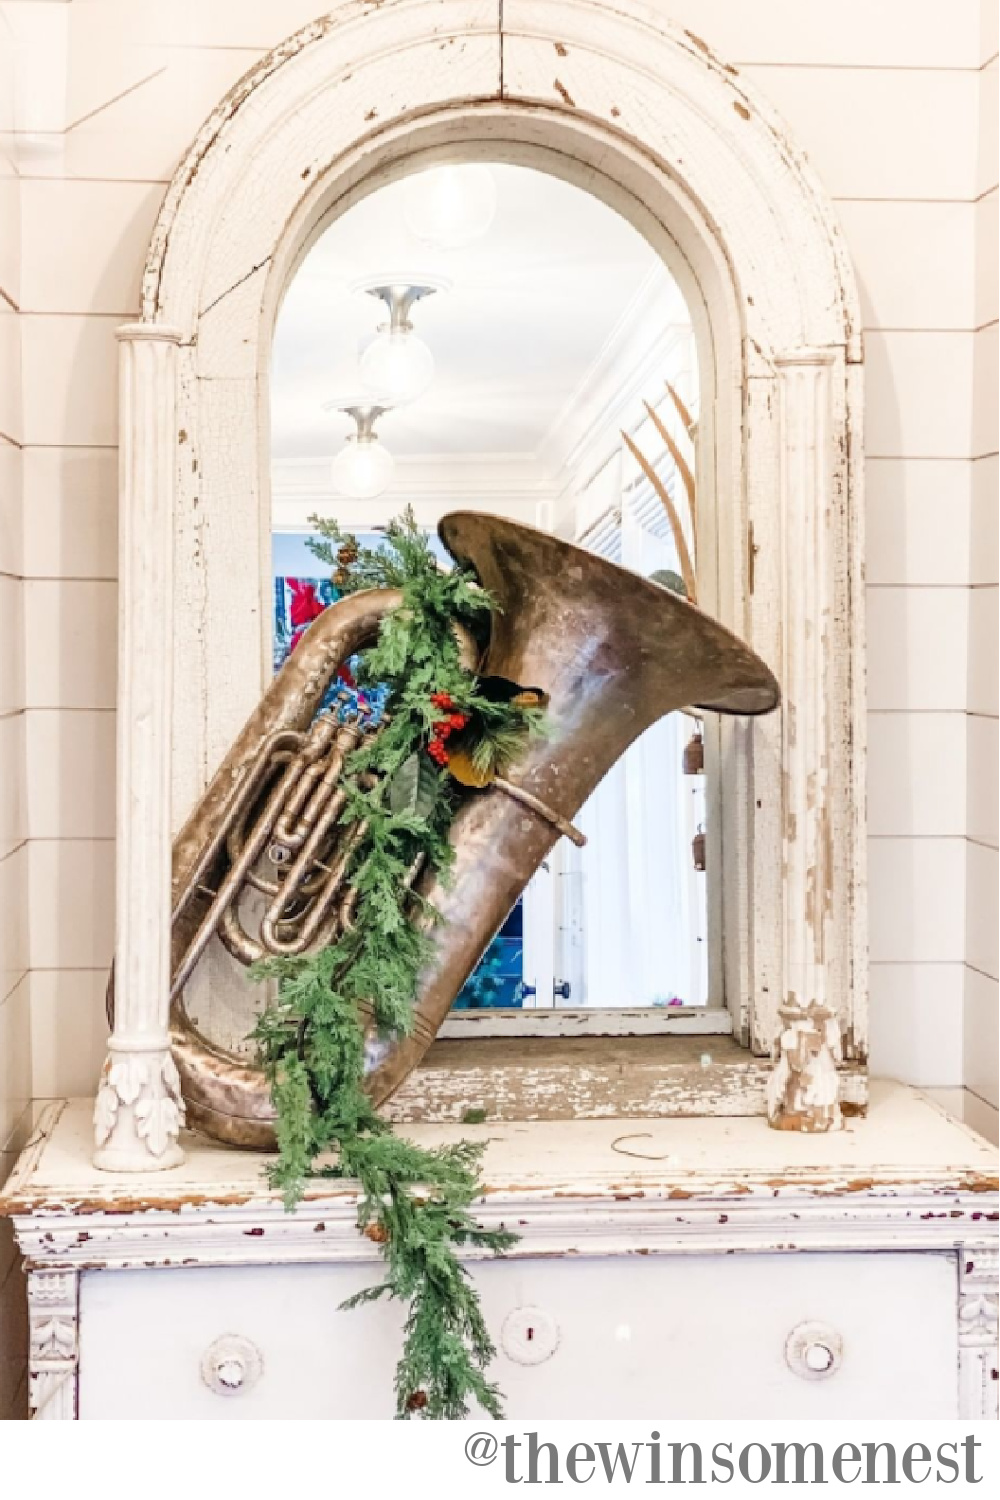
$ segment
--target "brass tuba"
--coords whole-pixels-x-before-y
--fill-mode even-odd
[[[528,743],[505,781],[466,794],[451,827],[455,859],[447,884],[416,868],[408,876],[444,919],[432,931],[433,953],[420,982],[410,1036],[371,1040],[367,1089],[378,1104],[388,1098],[420,1061],[461,989],[528,882],[570,821],[627,747],[657,719],[686,704],[741,716],[767,713],[779,703],[778,683],[763,662],[731,632],[686,600],[614,564],[535,529],[480,513],[460,512],[445,516],[438,531],[450,554],[470,567],[498,604],[481,671],[542,688],[549,694],[546,735]],[[200,1035],[184,1008],[184,986],[213,936],[244,964],[266,953],[308,951],[333,940],[352,921],[354,897],[349,881],[350,851],[363,832],[338,823],[344,796],[338,785],[344,759],[370,728],[316,712],[345,659],[374,641],[383,615],[399,606],[400,594],[386,590],[351,595],[332,605],[310,627],[261,700],[173,844],[172,1044],[191,1123],[222,1142],[259,1149],[273,1147],[273,1111],[263,1073]],[[240,898],[252,887],[265,912],[252,931],[240,916]]]

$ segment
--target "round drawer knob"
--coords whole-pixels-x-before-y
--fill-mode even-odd
[[[235,1395],[250,1389],[259,1378],[263,1367],[261,1355],[254,1344],[239,1335],[223,1335],[212,1344],[202,1357],[201,1373],[204,1383],[216,1394],[227,1396]]]
[[[500,1342],[504,1353],[515,1363],[528,1366],[540,1364],[550,1358],[558,1347],[560,1335],[558,1325],[550,1314],[535,1306],[522,1306],[511,1311],[505,1319],[501,1329]]]
[[[839,1333],[829,1325],[811,1322],[797,1325],[788,1336],[785,1346],[785,1357],[790,1369],[801,1378],[813,1380],[831,1377],[841,1365],[843,1356],[843,1341]]]

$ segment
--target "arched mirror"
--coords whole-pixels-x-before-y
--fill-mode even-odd
[[[584,188],[523,163],[486,161],[427,165],[416,159],[403,174],[369,192],[329,222],[295,270],[277,316],[270,373],[272,532],[264,616],[276,668],[339,593],[323,534],[329,523],[377,548],[388,520],[409,509],[450,565],[436,537],[436,521],[450,510],[476,508],[543,528],[677,590],[696,592],[698,559],[714,546],[711,516],[699,514],[697,499],[699,377],[695,335],[684,298],[656,249],[620,214]],[[459,996],[445,1034],[479,1031],[499,1012],[520,1015],[525,1030],[553,1028],[553,1017],[615,1029],[626,1013],[649,1012],[651,1021],[723,1005],[719,903],[709,873],[709,784],[717,774],[714,741],[697,714],[674,713],[647,731],[607,776],[577,818],[586,847],[562,840],[525,891]]]
[[[694,555],[699,606],[768,663],[781,685],[786,711],[759,722],[706,720],[701,740],[686,721],[670,746],[584,812],[630,897],[609,915],[596,872],[560,852],[520,913],[520,959],[481,975],[481,992],[522,1003],[466,1006],[444,1028],[543,1025],[565,1035],[598,1016],[605,1031],[665,1031],[653,1046],[578,1045],[560,1083],[536,1042],[510,1063],[536,1091],[529,1100],[509,1087],[490,1117],[550,1118],[555,1098],[572,1114],[607,1114],[610,1091],[634,1083],[626,1112],[760,1113],[784,1001],[832,1010],[857,1107],[864,1107],[865,973],[862,551],[859,531],[861,347],[856,293],[848,259],[822,189],[764,101],[695,37],[626,4],[597,11],[556,0],[543,15],[425,5],[355,9],[310,25],[252,68],[207,120],[170,186],[149,247],[139,321],[121,330],[122,515],[117,979],[103,1164],[177,1160],[178,1083],[168,1050],[170,850],[224,787],[228,758],[274,675],[277,579],[311,579],[312,553],[290,551],[323,505],[372,538],[409,493],[423,527],[460,503],[513,513],[651,572],[684,573],[678,536]],[[450,248],[411,223],[421,254],[407,258],[400,213],[341,277],[311,274],[337,229],[428,166],[487,167],[497,199],[478,235]],[[392,287],[412,292],[416,275],[438,280],[398,311],[427,348],[414,400],[356,418],[346,409],[343,360],[356,372],[392,311]],[[233,1090],[256,1087],[235,1059],[263,997],[206,954],[184,996],[197,1046]],[[540,441],[631,315],[652,356],[624,408],[582,401],[562,466]],[[419,1085],[421,1118],[461,1119],[461,1101],[497,1075],[496,1055],[445,1039],[430,1051]],[[367,499],[333,492],[332,464],[352,433],[377,436],[395,461],[368,463]],[[311,279],[319,300],[297,315],[320,326],[325,298],[351,299],[297,367],[285,334]],[[525,270],[503,282],[508,167],[541,171],[509,252]],[[683,838],[662,837],[670,818],[704,836],[704,881]],[[670,1098],[648,1074],[666,1052],[684,1053]],[[492,281],[458,274],[500,244]],[[685,519],[678,454],[690,470],[698,499]],[[448,316],[465,304],[464,345],[445,337]],[[500,455],[470,484],[470,453]],[[593,556],[573,566],[608,579],[607,564]],[[701,783],[680,780],[689,743]],[[665,602],[645,581],[631,602]],[[664,533],[665,494],[682,520]],[[689,892],[684,929],[668,912]],[[517,474],[516,454],[546,460]],[[659,941],[671,921],[683,942]],[[553,557],[552,537],[529,545]]]

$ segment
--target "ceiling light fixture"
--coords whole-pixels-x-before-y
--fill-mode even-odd
[[[460,249],[486,234],[493,221],[497,206],[497,190],[494,175],[487,165],[466,163],[426,169],[406,179],[404,186],[404,219],[409,230],[419,240],[438,249]]]
[[[331,468],[331,477],[335,491],[344,497],[363,500],[376,498],[388,488],[394,472],[393,456],[379,441],[374,429],[374,422],[387,410],[387,406],[359,403],[328,402],[323,409],[342,412],[352,418],[356,426],[356,432],[347,438],[345,446],[335,458]]]
[[[362,355],[359,369],[362,384],[372,397],[387,406],[405,405],[423,394],[433,379],[435,367],[432,351],[414,332],[409,316],[413,307],[419,300],[447,287],[448,283],[428,279],[412,284],[400,278],[393,280],[382,278],[375,282],[367,281],[359,288],[384,302],[389,314],[389,322],[380,326],[378,334]]]

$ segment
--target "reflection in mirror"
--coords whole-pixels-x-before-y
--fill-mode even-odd
[[[693,597],[697,559],[694,491],[698,390],[695,344],[687,308],[659,256],[627,221],[590,193],[532,168],[496,163],[431,168],[381,187],[338,217],[314,244],[287,290],[276,327],[271,383],[273,532],[270,614],[276,668],[322,610],[338,597],[336,582],[310,551],[311,515],[330,517],[371,546],[388,520],[409,505],[429,533],[450,509],[480,509],[538,526]],[[619,760],[575,820],[589,840],[583,850],[562,839],[525,892],[456,1002],[456,1009],[682,1007],[721,1003],[709,950],[718,942],[705,865],[705,747],[698,718],[679,712],[657,723]]]

